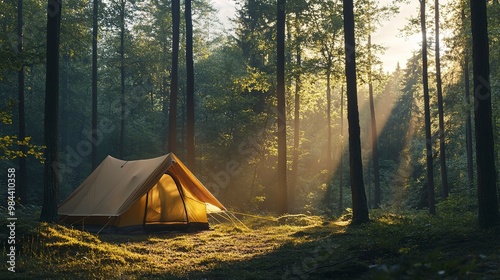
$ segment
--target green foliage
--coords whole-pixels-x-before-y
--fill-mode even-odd
[[[7,135],[0,138],[0,149],[2,152],[0,155],[0,159],[7,160],[11,160],[20,157],[34,156],[38,160],[43,163],[44,159],[43,149],[46,147],[30,144],[31,137],[26,137],[22,140],[17,140],[17,136],[11,136]],[[16,146],[21,147],[25,147],[23,153],[23,150],[15,150],[12,148]]]
[[[12,120],[12,116],[11,112],[13,105],[14,107],[15,102],[14,100],[10,100],[7,104],[0,112],[1,123],[5,125],[10,125],[13,123]]]
[[[255,91],[266,92],[270,90],[271,86],[271,80],[269,76],[262,72],[258,69],[256,69],[249,67],[247,70],[247,75],[239,79],[234,82],[235,86],[234,88],[236,92],[242,92],[246,91],[250,92]]]
[[[44,159],[43,149],[46,147],[42,146],[36,145],[30,143],[32,137],[28,136],[23,139],[18,140],[16,135],[0,135],[0,159],[5,160],[12,160],[21,157],[33,156],[35,158],[39,161],[43,163]],[[12,125],[12,115],[10,111],[14,103],[13,101],[10,101],[6,108],[1,111],[0,112],[1,121],[3,125]]]

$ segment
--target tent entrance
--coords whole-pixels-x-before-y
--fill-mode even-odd
[[[145,228],[151,229],[151,227],[158,228],[158,226],[187,226],[189,219],[187,213],[182,189],[178,181],[171,174],[163,174],[157,184],[147,192],[146,197],[144,221],[143,223]]]

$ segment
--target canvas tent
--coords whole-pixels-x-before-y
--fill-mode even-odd
[[[142,160],[126,161],[107,156],[104,160],[88,177],[60,206],[58,212],[64,222],[89,227],[111,228],[125,231],[138,229],[151,230],[197,228],[208,228],[207,213],[226,210],[224,206],[217,200],[174,154],[171,153],[160,157]]]

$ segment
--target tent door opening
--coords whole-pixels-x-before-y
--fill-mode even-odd
[[[156,229],[159,227],[181,227],[179,228],[185,227],[189,224],[189,220],[182,188],[178,180],[171,174],[162,174],[162,176],[156,185],[151,188],[151,190],[147,192],[146,197],[144,221],[143,224],[145,229]]]

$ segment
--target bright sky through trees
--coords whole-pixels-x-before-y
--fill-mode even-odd
[[[390,72],[394,71],[398,62],[402,65],[405,65],[406,61],[411,57],[413,52],[418,48],[421,41],[421,37],[420,33],[407,37],[402,36],[400,30],[408,23],[408,18],[418,16],[418,10],[419,4],[418,0],[412,0],[406,4],[401,4],[400,13],[390,17],[388,21],[384,21],[372,38],[374,44],[379,44],[383,45],[387,48],[385,52],[380,58],[384,64],[384,70]],[[215,7],[218,11],[220,21],[229,31],[231,28],[231,23],[229,19],[234,17],[236,5],[234,0],[212,0]],[[389,3],[393,0],[380,0],[381,4]],[[441,5],[447,1],[440,0]]]
[[[228,29],[231,28],[232,23],[231,25],[230,18],[234,17],[236,6],[234,0],[212,0],[214,6],[218,11],[219,19],[221,23],[221,24],[225,25]]]

